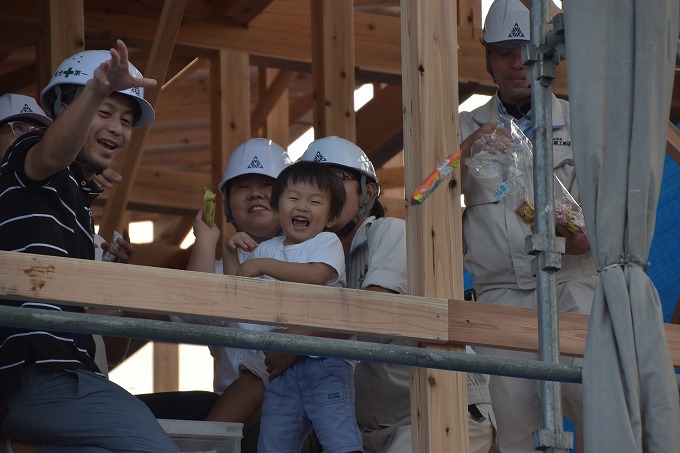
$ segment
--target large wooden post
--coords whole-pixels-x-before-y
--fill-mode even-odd
[[[38,89],[37,98],[41,89],[47,85],[59,64],[66,58],[77,52],[84,50],[84,25],[83,0],[56,0],[40,3],[42,28],[47,31],[42,34],[39,44],[38,61]],[[51,117],[54,112],[47,112]]]
[[[250,138],[250,69],[248,53],[222,50],[217,52],[211,63],[210,87],[211,91],[211,189],[215,190],[223,175],[224,169],[232,152],[236,147]],[[235,232],[232,226],[226,222],[223,211],[221,195],[218,195],[215,218],[220,228],[222,238]],[[217,254],[221,253],[222,239],[217,244]]]
[[[404,113],[405,187],[407,196],[437,165],[457,147],[458,115],[457,73],[456,4],[454,0],[401,0],[402,80]],[[422,205],[407,209],[407,246],[409,293],[415,295],[462,299],[462,247],[459,196],[451,194],[445,184]],[[467,387],[466,374],[419,368],[414,370],[411,397],[412,422],[414,431],[413,452],[453,452],[464,453],[468,452]],[[464,347],[453,347],[426,345],[426,347],[440,347],[463,351]]]
[[[356,117],[354,109],[354,91],[355,87],[354,64],[354,45],[353,2],[349,0],[311,0],[312,58],[312,69],[314,80],[314,126],[316,138],[332,135],[340,136],[352,142],[356,142]]]

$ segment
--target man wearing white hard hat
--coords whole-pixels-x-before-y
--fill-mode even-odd
[[[502,305],[536,308],[536,281],[531,268],[532,256],[526,254],[524,238],[532,232],[503,201],[496,200],[491,193],[472,177],[467,177],[468,169],[464,164],[461,168],[463,190],[466,207],[463,219],[463,231],[466,247],[464,266],[473,276],[475,289],[480,301]],[[522,63],[520,49],[530,38],[530,11],[518,0],[496,0],[491,6],[487,15],[481,40],[486,52],[487,68],[498,88],[496,94],[485,104],[470,112],[462,112],[460,116],[463,162],[470,155],[471,145],[481,137],[494,131],[502,118],[510,118],[531,138],[531,90],[527,83],[528,66]],[[493,407],[498,425],[498,448],[502,453],[535,451],[532,433],[543,426],[539,382],[491,375],[490,387]],[[580,313],[589,313],[593,298],[595,269],[586,236],[559,226],[556,233],[566,238],[566,253],[562,258],[562,268],[557,273],[557,310]],[[578,201],[571,147],[569,103],[552,95],[552,104],[554,173]],[[582,432],[582,394],[580,384],[562,384],[564,414],[576,425],[578,434]],[[477,348],[477,353],[536,359],[538,354]],[[580,360],[562,357],[562,363],[577,364]]]
[[[402,294],[407,294],[406,233],[405,222],[401,219],[385,216],[385,211],[379,200],[381,186],[372,162],[359,146],[341,137],[329,136],[312,141],[300,160],[315,161],[331,167],[345,187],[346,199],[343,211],[332,230],[339,236],[345,252],[347,288]],[[412,434],[410,396],[411,368],[395,364],[361,361],[355,367],[355,409],[357,421],[362,434],[363,448],[365,453],[412,453]],[[467,373],[468,403],[469,453],[487,453],[495,440],[494,416],[490,403],[488,376],[475,373]],[[411,345],[407,341],[396,339],[383,339],[368,335],[359,335],[358,340],[380,343]]]
[[[104,170],[129,142],[132,127],[150,124],[154,118],[153,108],[143,99],[143,88],[156,85],[154,80],[144,78],[128,60],[128,50],[120,39],[110,51],[84,51],[64,60],[41,95],[42,104],[56,117],[54,123],[45,131],[29,132],[18,139],[7,149],[0,177],[0,250],[4,250],[94,260],[94,227],[89,205],[100,192],[92,177]],[[94,362],[95,346],[92,335],[45,331],[41,329],[23,329],[0,326],[0,414],[4,414],[0,427],[0,435],[14,441],[1,443],[0,450],[33,451],[18,443],[40,443],[40,452],[178,452],[177,448],[142,402],[106,378]],[[83,308],[44,302],[2,300],[1,305],[83,313]]]
[[[38,105],[34,98],[24,95],[11,93],[0,96],[0,162],[6,150],[18,138],[27,133],[38,130],[44,130],[53,122]]]

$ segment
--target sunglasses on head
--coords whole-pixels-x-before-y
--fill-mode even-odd
[[[44,131],[48,128],[44,126],[34,126],[22,121],[11,121],[7,122],[15,136],[20,137],[30,132],[35,131]]]

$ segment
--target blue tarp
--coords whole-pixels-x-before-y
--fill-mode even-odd
[[[647,272],[658,291],[663,306],[664,320],[667,324],[672,316],[680,296],[680,249],[680,240],[677,235],[680,225],[680,166],[670,156],[666,155],[665,164],[657,213],[655,232],[650,251],[649,258],[650,265]]]

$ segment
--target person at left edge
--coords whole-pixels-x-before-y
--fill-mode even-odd
[[[154,80],[145,78],[128,60],[128,49],[120,39],[110,51],[83,51],[64,60],[40,95],[42,104],[56,119],[46,131],[31,132],[21,137],[7,150],[0,175],[0,250],[94,260],[94,227],[89,206],[100,192],[92,177],[105,169],[129,142],[132,128],[148,125],[154,120],[154,109],[143,99],[143,89],[157,84]],[[0,327],[0,404],[5,414],[0,427],[0,435],[14,440],[10,447],[19,452],[21,442],[42,444],[40,452],[178,452],[177,448],[144,404],[126,391],[104,377],[94,362],[95,348],[92,335]],[[83,308],[46,302],[2,300],[0,304],[13,306],[82,313]]]

